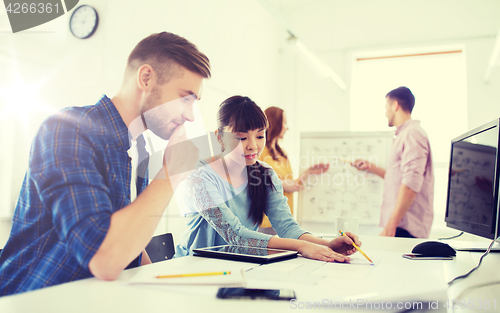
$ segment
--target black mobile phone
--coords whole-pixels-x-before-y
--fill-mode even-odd
[[[283,300],[288,301],[294,299],[296,299],[295,292],[291,290],[265,289],[259,289],[237,288],[219,288],[217,294],[217,298],[224,299],[260,299],[279,300]]]
[[[453,257],[449,256],[450,257],[436,256],[426,256],[418,254],[402,254],[403,258],[405,258],[413,260],[453,260]]]

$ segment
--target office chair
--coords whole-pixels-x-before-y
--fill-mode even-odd
[[[164,261],[172,258],[175,253],[175,249],[174,244],[173,237],[171,233],[165,233],[167,234],[160,235],[153,237],[149,244],[147,245],[146,250],[152,263],[155,263],[160,261]]]

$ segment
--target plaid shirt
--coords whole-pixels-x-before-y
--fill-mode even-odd
[[[130,203],[131,164],[127,151],[130,146],[128,129],[109,97],[103,96],[95,106],[67,108],[47,119],[41,126],[32,144],[29,165],[13,218],[11,234],[7,243],[0,255],[0,296],[18,293],[93,276],[87,266],[101,244],[109,228],[111,215]],[[147,186],[148,181],[147,177],[138,182],[138,192]],[[135,261],[137,266],[140,261],[140,255]]]

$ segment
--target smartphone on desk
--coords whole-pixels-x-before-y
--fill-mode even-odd
[[[441,256],[426,256],[419,254],[402,254],[403,258],[405,258],[413,260],[453,260],[453,257],[449,256],[445,257]]]
[[[265,289],[234,288],[219,288],[217,294],[217,298],[224,299],[258,299],[279,300],[283,300],[287,301],[291,300],[296,299],[295,292],[291,290]]]

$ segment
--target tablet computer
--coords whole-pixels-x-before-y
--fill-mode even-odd
[[[193,249],[194,255],[199,256],[216,258],[247,262],[258,263],[264,264],[298,257],[298,252],[284,250],[264,248],[230,245],[220,245],[222,246],[207,247],[205,248]]]

